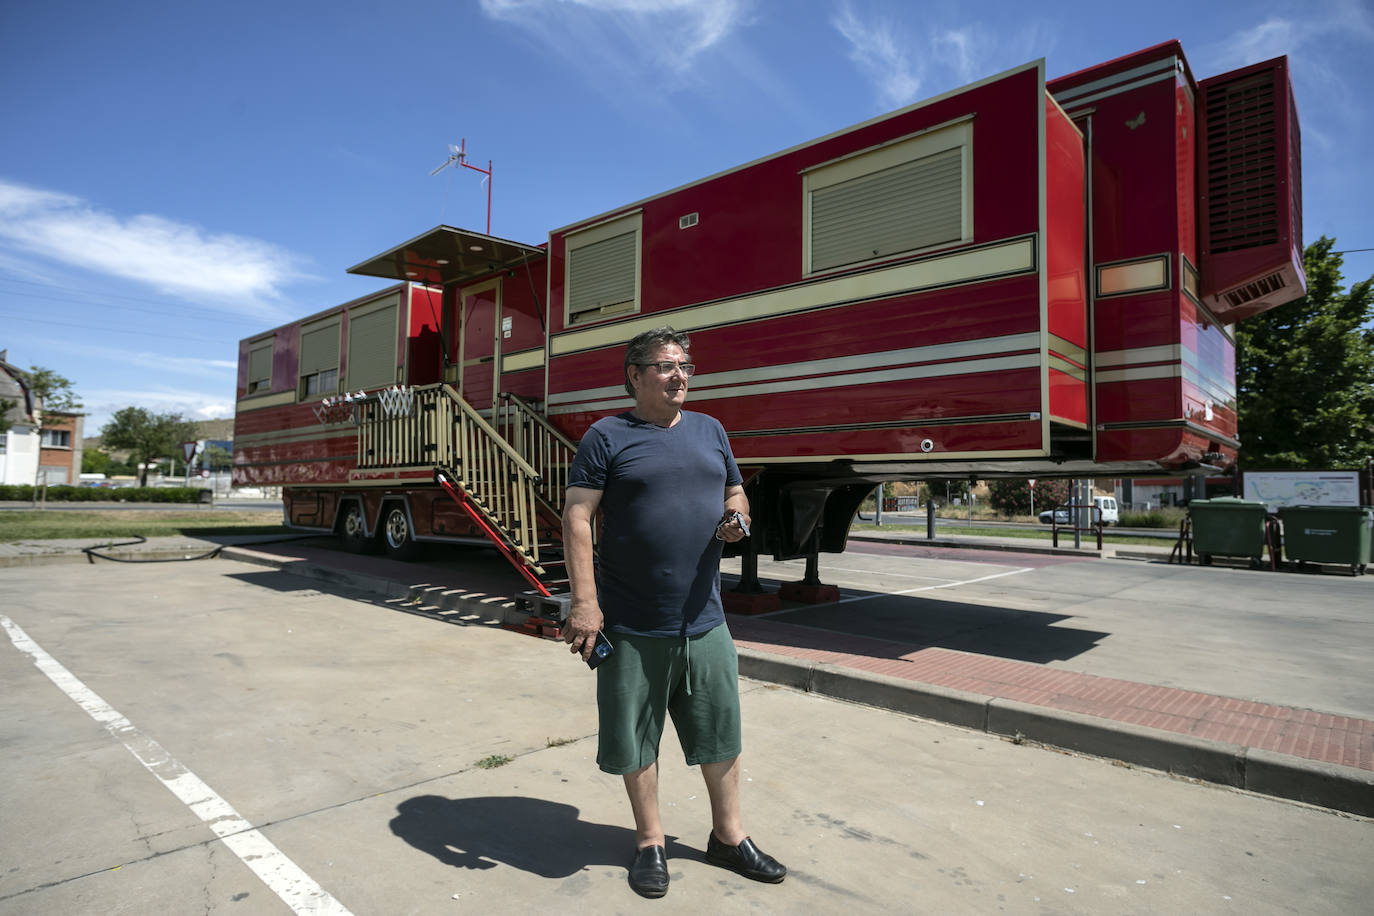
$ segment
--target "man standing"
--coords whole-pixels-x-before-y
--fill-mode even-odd
[[[663,897],[669,885],[664,832],[659,816],[657,758],[665,714],[671,715],[689,766],[700,764],[710,800],[713,824],[705,860],[756,880],[777,884],[787,869],[755,846],[742,827],[739,804],[740,715],[736,653],[719,598],[719,571],[722,543],[746,537],[749,506],[725,432],[713,417],[682,410],[694,367],[688,358],[689,336],[665,326],[637,335],[627,346],[624,362],[626,391],[636,400],[633,410],[597,421],[583,438],[571,468],[564,512],[564,540],[573,597],[563,637],[586,660],[603,628],[615,651],[597,668],[599,727],[598,764],[603,771],[623,776],[636,824],[636,851],[628,880],[645,897]],[[594,570],[592,526],[598,508],[604,513],[599,570]]]

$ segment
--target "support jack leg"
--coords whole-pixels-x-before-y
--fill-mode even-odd
[[[781,609],[781,600],[778,594],[766,592],[758,578],[758,567],[757,554],[750,546],[741,557],[741,572],[740,581],[734,589],[722,593],[722,603],[725,611],[733,614],[748,615],[765,613]]]
[[[812,553],[807,558],[805,577],[802,582],[784,583],[779,590],[780,597],[787,600],[811,604],[829,603],[839,600],[839,590],[837,586],[824,584],[820,581],[819,572],[818,553]]]

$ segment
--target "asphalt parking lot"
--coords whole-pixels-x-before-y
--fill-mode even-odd
[[[624,884],[631,835],[619,781],[595,771],[591,678],[554,643],[501,630],[475,614],[425,615],[414,600],[356,594],[278,569],[222,560],[150,566],[76,565],[0,569],[0,601],[11,642],[0,651],[0,800],[8,828],[0,836],[0,913],[303,912],[415,913],[572,911],[627,912],[646,906]],[[746,680],[746,822],[759,843],[793,868],[781,887],[758,886],[712,868],[700,859],[709,825],[700,781],[665,737],[663,792],[673,887],[660,910],[735,912],[1104,912],[1354,912],[1374,888],[1367,865],[1374,853],[1370,820],[1075,755]],[[891,635],[901,616],[931,587],[939,599],[914,620],[934,642],[961,645],[1016,622],[1008,614],[1045,614],[1035,601],[1072,584],[1080,599],[1037,627],[1076,630],[1047,665],[1115,665],[1149,634],[1130,625],[1129,599],[1151,579],[1134,564],[1043,561],[1026,574],[965,556],[911,560],[854,552],[857,585],[843,591],[849,628]],[[1193,569],[1170,587],[1179,605],[1210,587],[1235,592],[1241,571]],[[838,620],[811,608],[786,610],[812,633],[837,633]],[[1351,621],[1319,626],[1330,645],[1369,637]],[[915,576],[897,597],[875,589],[884,573]],[[1194,672],[1191,656],[1172,669],[1162,649],[1143,670]],[[407,571],[432,580],[453,569],[440,562]],[[1024,655],[1033,627],[999,649]],[[1180,643],[1224,638],[1201,626]],[[1315,681],[1348,679],[1343,670],[1311,671]],[[1360,704],[1368,685],[1354,685],[1349,703]],[[1231,652],[1252,651],[1233,631]],[[500,605],[499,588],[474,599]]]

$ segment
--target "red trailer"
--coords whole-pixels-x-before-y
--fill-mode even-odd
[[[1234,465],[1237,447],[1233,322],[1302,295],[1298,120],[1283,58],[1197,83],[1175,41],[1048,82],[1038,61],[747,164],[554,230],[536,246],[442,225],[350,269],[402,284],[241,342],[235,445],[235,483],[283,485],[288,523],[405,556],[422,540],[496,543],[541,593],[557,592],[562,486],[576,440],[595,419],[629,408],[620,379],[624,343],[639,331],[666,324],[692,332],[696,363],[690,406],[722,421],[744,473],[755,517],[748,551],[786,558],[842,551],[856,507],[879,481],[944,476],[1068,477],[1216,473]]]

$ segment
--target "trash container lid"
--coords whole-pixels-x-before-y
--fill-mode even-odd
[[[1189,502],[1189,507],[1200,506],[1223,508],[1248,508],[1252,507],[1267,508],[1265,502],[1234,497],[1217,497],[1209,499],[1194,499]]]

